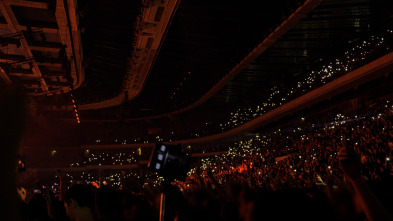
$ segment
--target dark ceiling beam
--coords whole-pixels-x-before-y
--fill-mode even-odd
[[[30,45],[30,49],[36,51],[51,52],[59,52],[61,48],[57,47],[48,47],[40,46]]]
[[[64,70],[60,71],[51,71],[43,69],[42,72],[44,75],[49,76],[65,76],[66,74]]]
[[[26,85],[24,86],[28,85],[34,86],[33,85],[35,86],[33,87],[39,88],[39,82],[34,78],[20,78],[17,81],[20,83],[22,83]]]
[[[5,81],[3,82],[6,82],[6,84],[12,84],[12,81],[4,70],[4,69],[0,67],[0,74],[1,78]]]
[[[78,22],[76,12],[76,8],[75,1],[65,1],[69,3],[65,6],[64,0],[56,0],[56,13],[55,13],[58,26],[59,27],[58,32],[62,45],[66,45],[65,51],[66,51],[67,58],[71,63],[71,76],[73,79],[73,88],[75,89],[79,87],[83,82],[85,77],[84,72],[82,66],[82,43],[80,33],[78,29]]]
[[[12,5],[26,7],[42,9],[48,9],[48,3],[44,2],[27,1],[21,0],[17,1],[13,0],[1,0],[7,4],[11,4]]]
[[[11,54],[7,54],[0,52],[0,62],[4,63],[8,63],[8,62],[12,61],[12,63],[17,62],[23,62],[27,60],[25,56],[21,55]]]
[[[43,33],[54,34],[58,34],[59,30],[56,28],[39,27],[32,25],[30,27],[32,31],[39,30],[43,32]],[[29,29],[25,26],[20,26],[20,29],[23,31],[28,31]]]
[[[27,69],[20,67],[7,66],[7,63],[0,63],[0,66],[5,66],[6,72],[7,72],[9,76],[13,76],[23,78],[36,78],[31,70],[32,69]]]
[[[58,87],[65,87],[69,85],[69,84],[68,82],[64,82],[54,81],[47,80],[47,82],[49,86]]]
[[[42,55],[40,54],[39,56],[35,56],[35,61],[39,63],[43,63],[58,64],[62,64],[62,60],[58,58],[47,56]]]
[[[128,59],[128,63],[127,74],[125,78],[123,91],[115,97],[101,102],[79,105],[79,110],[98,109],[105,108],[119,105],[124,101],[126,92],[129,100],[133,99],[139,95],[143,88],[163,42],[172,19],[176,11],[180,0],[163,0],[161,1],[156,1],[155,4],[148,5],[144,8],[141,19],[136,32],[136,45],[132,57]]]
[[[41,66],[45,66],[50,67],[57,68],[59,69],[63,67],[62,63],[58,63],[50,61],[37,61],[35,62]],[[68,89],[70,88],[68,87],[67,87]],[[42,74],[42,71],[41,72]]]
[[[31,41],[29,42],[31,46],[38,47],[44,47],[51,48],[59,50],[62,48],[62,43],[58,42],[39,41]]]
[[[18,39],[14,37],[6,37],[0,36],[0,45],[3,46],[8,46],[10,44],[19,45],[20,43]]]
[[[12,67],[8,67],[8,70],[13,73],[18,73],[32,75],[34,76],[31,70],[32,69],[27,69],[19,67],[14,67],[10,66]],[[0,63],[0,67],[2,64],[3,63]]]
[[[12,10],[11,5],[19,4],[23,4],[21,2],[27,7],[28,4],[30,4],[34,7],[37,7],[36,6],[35,2],[27,1],[1,1],[0,4],[0,10],[4,17],[7,22],[8,26],[12,33],[19,33],[22,31],[20,26],[17,20],[15,15]],[[37,63],[33,59],[31,62],[32,66],[32,70],[37,80],[39,78],[40,86],[43,92],[47,92],[48,91],[48,87],[45,81],[42,77],[42,75]],[[21,44],[20,48],[26,58],[32,58],[33,56],[32,52],[25,38],[21,38],[20,40]]]
[[[29,27],[34,31],[39,30],[43,32],[43,33],[52,34],[58,34],[59,30],[56,28],[48,28],[33,26]],[[0,23],[0,29],[9,29],[9,28],[8,24],[6,24]],[[18,24],[20,25],[19,27],[21,31],[27,31],[29,30],[26,26]]]
[[[14,76],[20,78],[34,78],[34,75],[33,74],[29,74],[18,72],[12,72],[7,75],[12,76]]]

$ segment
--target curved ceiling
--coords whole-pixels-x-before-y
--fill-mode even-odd
[[[197,1],[181,1],[169,29],[164,41],[141,94],[133,100],[123,100],[122,105],[97,111],[83,111],[86,121],[117,121],[121,115],[122,120],[142,120],[173,116],[197,107],[201,110],[222,109],[235,109],[241,106],[250,105],[264,96],[274,86],[287,84],[306,74],[313,68],[320,64],[322,60],[326,60],[339,53],[354,42],[386,27],[392,23],[390,13],[384,8],[391,3],[387,1],[364,1],[278,1],[271,5],[263,5],[254,1],[246,2],[240,6],[234,3],[230,3]],[[223,84],[217,85],[243,62],[265,41],[276,31],[280,31],[284,23],[294,17],[296,10],[308,4],[314,6],[304,13],[304,18],[294,24],[287,30],[261,53],[256,56],[245,65],[237,69],[238,73]]]
[[[170,121],[186,121],[190,119],[210,118],[216,120],[241,107],[253,105],[264,99],[274,86],[287,86],[305,76],[316,67],[340,53],[358,41],[392,26],[393,17],[389,9],[393,6],[392,0],[336,0],[324,1],[316,0],[298,1],[278,0],[267,4],[262,1],[244,1],[240,3],[230,1],[154,0],[132,1],[92,0],[66,1],[62,0],[46,0],[26,1],[8,0],[1,1],[0,32],[1,54],[0,85],[21,83],[32,96],[31,102],[36,114],[49,120],[62,120],[70,123],[131,122],[148,122],[149,127],[161,127]]]

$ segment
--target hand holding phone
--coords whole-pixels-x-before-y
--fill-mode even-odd
[[[343,143],[343,145],[339,150],[338,158],[339,160],[340,165],[343,171],[350,179],[355,180],[361,179],[361,165],[359,156],[356,153],[353,148],[348,145],[347,144],[346,139],[344,139],[342,143]]]

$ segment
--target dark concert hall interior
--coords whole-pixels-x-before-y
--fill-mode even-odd
[[[391,161],[393,147],[393,0],[276,0],[272,1],[172,0],[0,0],[0,119],[1,176],[5,184],[1,193],[9,203],[0,213],[10,220],[245,220],[323,220],[393,220],[393,166]],[[78,197],[88,192],[93,204],[83,205]]]

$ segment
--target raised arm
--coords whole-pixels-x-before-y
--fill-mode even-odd
[[[57,171],[57,175],[59,178],[59,189],[60,187],[59,201],[64,201],[65,197],[66,188],[65,185],[65,175],[64,171],[63,171],[59,169]]]

